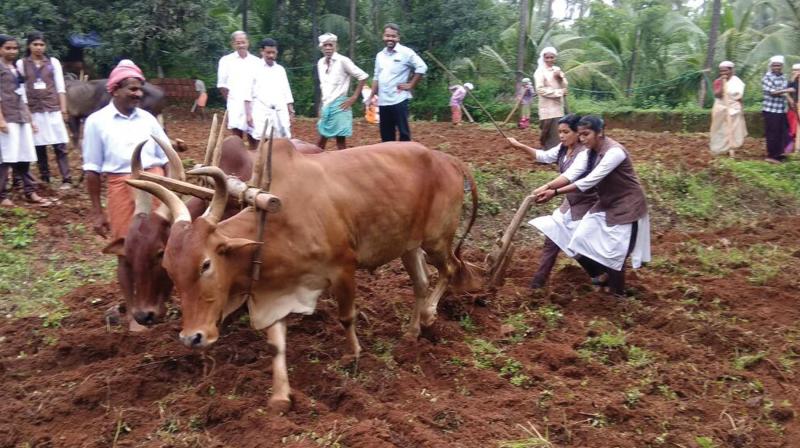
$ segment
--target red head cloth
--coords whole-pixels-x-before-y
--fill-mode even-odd
[[[142,81],[146,81],[141,69],[128,59],[125,59],[120,61],[116,67],[112,71],[108,79],[106,87],[109,93],[113,93],[119,86],[122,81],[129,78],[136,78]]]

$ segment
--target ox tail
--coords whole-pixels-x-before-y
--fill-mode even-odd
[[[464,183],[464,190],[470,189],[472,208],[469,221],[455,248],[454,253],[456,260],[456,269],[451,279],[450,285],[453,290],[457,292],[466,291],[473,291],[480,288],[480,280],[482,272],[481,268],[473,264],[463,261],[461,255],[461,251],[463,244],[475,222],[477,218],[478,206],[478,192],[476,183],[472,174],[468,167],[461,162],[459,167],[462,172]]]

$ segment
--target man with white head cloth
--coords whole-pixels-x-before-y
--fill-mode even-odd
[[[723,61],[719,66],[719,76],[713,83],[713,90],[715,98],[712,110],[710,134],[710,151],[716,155],[728,153],[730,157],[734,157],[736,149],[742,146],[747,133],[743,110],[742,99],[744,94],[745,86],[741,79],[734,74],[734,63],[730,61]]]
[[[541,51],[534,74],[534,85],[539,99],[538,112],[540,123],[540,142],[543,148],[550,148],[559,144],[558,127],[558,121],[565,113],[564,103],[568,85],[567,79],[559,67],[555,65],[557,54],[557,50],[553,47],[546,47]]]
[[[235,51],[222,57],[219,61],[217,86],[227,102],[228,129],[231,129],[234,135],[244,138],[248,128],[244,106],[244,101],[250,92],[253,76],[261,63],[259,58],[249,53],[249,41],[246,33],[242,31],[235,31],[231,36],[231,45]],[[251,147],[255,142],[250,139]]]
[[[324,150],[328,139],[335,136],[337,149],[346,149],[346,138],[352,135],[352,105],[357,101],[366,81],[368,74],[353,63],[352,59],[337,53],[337,35],[330,33],[326,33],[318,37],[319,47],[324,56],[316,63],[322,96],[322,105],[317,126],[320,137],[317,145]],[[358,79],[358,84],[352,95],[347,96],[352,78]]]
[[[769,69],[762,79],[762,89],[763,95],[762,114],[765,124],[765,135],[767,147],[767,157],[765,161],[772,163],[779,163],[785,160],[784,150],[786,146],[788,131],[787,112],[788,106],[785,94],[794,93],[795,89],[788,87],[788,81],[782,73],[784,62],[784,56],[778,55],[769,59]]]

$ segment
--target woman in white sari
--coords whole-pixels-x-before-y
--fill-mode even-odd
[[[713,83],[713,88],[715,99],[713,107],[710,134],[710,151],[716,155],[728,153],[730,157],[734,157],[736,149],[742,146],[747,133],[743,110],[742,102],[745,86],[741,79],[734,74],[734,64],[729,61],[723,61],[719,66],[720,76]]]

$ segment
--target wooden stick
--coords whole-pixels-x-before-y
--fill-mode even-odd
[[[218,119],[218,115],[215,113],[213,114],[210,132],[207,144],[206,152],[203,161],[204,166],[210,165],[213,157],[213,152],[216,146],[217,136]]]
[[[496,286],[501,282],[506,267],[508,263],[506,259],[510,252],[509,248],[513,239],[525,216],[534,202],[535,196],[532,194],[525,198],[510,223],[499,242],[500,244],[499,249],[494,250],[487,256],[487,260],[491,263],[489,270],[489,286]]]
[[[504,138],[508,138],[503,131],[497,123],[476,97],[472,93],[470,89],[466,89],[468,94],[476,103],[479,107],[487,116],[498,131]],[[463,84],[459,79],[436,58],[433,54],[426,50],[425,54],[429,56],[436,64],[458,83]]]
[[[467,117],[470,123],[474,123],[474,119],[473,118],[468,111],[464,105],[460,105],[460,106],[464,113]]]
[[[521,103],[522,99],[521,95],[517,100],[516,104],[514,106],[503,122],[502,124],[505,125],[509,121],[516,111]]]
[[[228,114],[227,109],[223,116],[222,122],[220,126],[220,130],[217,135],[217,139],[211,161],[211,165],[218,167],[221,159],[222,151],[221,149],[224,138],[224,130],[227,126],[228,120]]]

